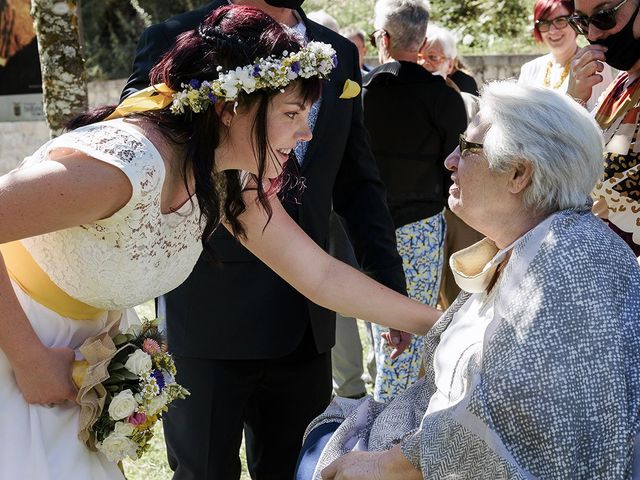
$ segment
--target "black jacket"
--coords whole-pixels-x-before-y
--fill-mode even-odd
[[[201,258],[186,282],[166,296],[168,339],[173,351],[182,356],[221,359],[261,359],[281,357],[295,350],[310,323],[317,352],[327,352],[334,344],[335,314],[307,300],[243,247],[224,228],[218,228],[210,242],[223,264],[220,268]],[[309,39],[330,43],[338,53],[338,65],[324,85],[321,108],[301,171],[306,180],[307,187],[300,204],[285,203],[286,210],[317,244],[326,249],[331,207],[344,218],[359,262],[368,274],[391,288],[405,293],[405,281],[400,258],[396,250],[393,226],[385,200],[385,195],[363,126],[361,98],[339,99],[346,79],[361,81],[357,51],[354,45],[342,36],[307,19],[301,11]],[[227,4],[226,0],[219,0],[204,7],[172,18],[145,31],[140,40],[133,73],[122,95],[128,95],[149,85],[148,72],[160,55],[166,51],[179,33],[194,28],[213,9]]]
[[[446,204],[450,182],[450,174],[444,166],[444,160],[456,147],[460,133],[465,131],[467,119],[463,100],[457,92],[447,85],[442,77],[434,75],[415,63],[401,61],[386,63],[375,68],[364,77],[363,84],[365,88],[363,98],[365,125],[371,137],[371,145],[387,192],[388,202],[396,228],[428,217],[440,212]]]
[[[474,78],[470,75],[461,70],[457,70],[452,74],[448,76],[456,85],[459,89],[463,92],[469,93],[478,97],[479,93],[478,86]]]

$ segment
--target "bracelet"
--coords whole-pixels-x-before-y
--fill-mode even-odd
[[[575,101],[581,106],[586,109],[587,107],[587,101],[571,96],[571,98]]]

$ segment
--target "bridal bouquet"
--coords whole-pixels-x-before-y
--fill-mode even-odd
[[[190,393],[174,381],[176,370],[172,357],[167,353],[166,344],[157,327],[157,319],[129,329],[125,334],[116,330],[117,322],[107,331],[84,342],[80,349],[86,360],[74,362],[73,379],[79,390],[77,400],[81,407],[80,429],[78,436],[91,450],[103,452],[110,461],[118,462],[127,457],[138,459],[148,448],[154,425],[173,400],[185,398]]]

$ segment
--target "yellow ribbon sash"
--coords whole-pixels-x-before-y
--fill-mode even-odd
[[[173,102],[173,97],[174,91],[164,83],[160,83],[141,90],[131,95],[121,102],[116,109],[106,120],[120,118],[132,113],[164,109]]]
[[[104,311],[86,304],[75,299],[58,287],[40,267],[26,249],[19,241],[0,245],[0,249],[10,278],[14,280],[27,295],[37,302],[65,317],[77,320],[92,320],[101,315]]]

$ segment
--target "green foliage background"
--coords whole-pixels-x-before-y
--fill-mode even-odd
[[[208,2],[200,0],[81,0],[82,30],[88,71],[90,79],[125,78],[129,75],[137,40],[145,27],[174,15],[198,7]],[[533,0],[431,0],[432,20],[454,30],[459,36],[461,53],[522,53],[534,50],[531,32]],[[375,0],[306,0],[303,5],[304,11],[324,10],[335,18],[342,27],[356,25],[368,32],[372,31]]]
[[[139,36],[146,27],[166,19],[173,15],[190,10],[206,3],[200,0],[81,0],[81,27],[87,68],[90,79],[125,78],[129,76],[135,50]]]

